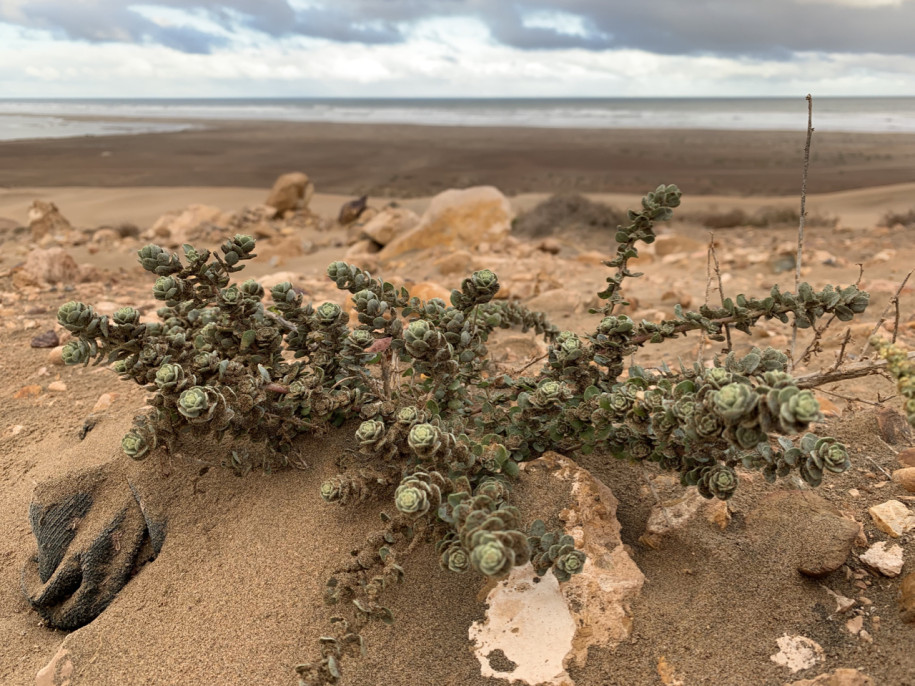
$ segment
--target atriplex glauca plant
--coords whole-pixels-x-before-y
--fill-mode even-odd
[[[617,252],[603,264],[611,268],[594,330],[583,334],[561,330],[517,302],[493,300],[500,286],[496,274],[484,269],[466,277],[447,303],[439,299],[423,301],[357,267],[335,261],[326,272],[339,288],[350,292],[359,323],[351,329],[349,313],[335,303],[307,304],[289,282],[272,287],[268,306],[263,288],[254,279],[232,284],[230,279],[254,254],[255,240],[239,234],[215,252],[184,246],[184,259],[151,244],[138,252],[141,265],[157,277],[152,293],[163,302],[157,323],[141,323],[138,310],[124,306],[109,319],[78,301],[61,306],[58,320],[76,336],[63,350],[68,364],[109,362],[119,375],[155,392],[121,444],[127,456],[141,461],[159,447],[173,452],[184,434],[208,434],[266,444],[274,466],[286,465],[298,435],[329,430],[357,419],[358,460],[320,488],[323,499],[344,505],[382,496],[394,505],[381,530],[327,582],[327,600],[343,608],[331,635],[320,638],[316,660],[296,667],[303,685],[338,684],[343,656],[361,651],[360,629],[370,618],[394,619],[381,601],[385,586],[402,578],[405,555],[432,538],[442,567],[450,571],[500,577],[530,561],[539,575],[551,572],[562,582],[581,571],[587,560],[562,531],[548,532],[541,521],[523,516],[510,500],[519,465],[551,450],[567,453],[599,451],[614,458],[653,463],[679,474],[683,485],[696,485],[703,496],[730,499],[738,485],[737,467],[760,470],[769,482],[795,471],[810,485],[819,485],[827,472],[843,472],[850,464],[843,444],[804,431],[822,416],[813,392],[796,386],[783,352],[755,349],[741,357],[731,352],[711,366],[648,369],[623,363],[640,348],[699,330],[713,340],[724,340],[725,327],[747,333],[762,320],[776,319],[809,329],[825,314],[846,321],[865,310],[870,296],[853,285],[816,290],[802,282],[796,294],[773,288],[765,298],[738,297],[691,312],[678,307],[672,320],[639,323],[622,314],[624,281],[639,277],[627,267],[641,244],[655,241],[654,222],[670,219],[681,198],[678,188],[664,185],[649,193],[616,234]],[[549,343],[547,362],[534,375],[513,377],[495,371],[485,345],[495,328],[534,330]],[[225,464],[241,472],[250,468],[243,450],[227,456]]]

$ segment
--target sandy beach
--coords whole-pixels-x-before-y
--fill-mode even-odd
[[[509,195],[533,192],[641,193],[662,183],[676,183],[688,195],[798,195],[804,147],[804,133],[745,131],[508,128],[253,122],[203,122],[204,128],[174,133],[0,142],[0,187],[100,187],[173,186],[269,187],[277,175],[294,169],[308,173],[319,192],[394,197],[430,196],[446,188],[493,184]],[[915,134],[815,133],[808,192],[817,194],[915,181]]]

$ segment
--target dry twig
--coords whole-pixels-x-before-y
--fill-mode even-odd
[[[895,325],[893,333],[893,342],[895,342],[897,334],[899,317],[899,308],[898,303],[900,295],[907,282],[915,270],[914,268],[904,277],[896,291],[882,312],[877,322],[860,351],[859,357],[863,357],[867,350],[870,344],[870,338],[874,336],[882,325],[886,320],[886,316],[891,307],[895,306],[896,310],[895,321]]]
[[[796,377],[794,384],[800,388],[811,388],[832,382],[852,379],[883,372],[888,364],[886,360],[867,360],[853,364],[841,369],[837,369],[824,372],[818,372]],[[915,359],[915,350],[907,354],[907,359]]]
[[[798,234],[798,244],[796,260],[795,281],[795,292],[797,292],[800,281],[803,249],[804,245],[804,233],[806,213],[806,190],[808,174],[811,142],[813,130],[812,123],[812,97],[809,93],[806,97],[808,108],[808,119],[807,132],[804,156],[804,163],[802,180],[801,201]],[[792,367],[794,366],[798,331],[797,321],[795,318],[792,328],[791,354],[789,362]]]

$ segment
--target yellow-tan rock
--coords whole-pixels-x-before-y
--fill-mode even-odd
[[[464,248],[503,239],[509,234],[514,214],[507,198],[496,187],[482,186],[459,190],[447,190],[435,196],[417,226],[387,244],[380,254],[382,260],[389,260],[409,252],[437,247]]]

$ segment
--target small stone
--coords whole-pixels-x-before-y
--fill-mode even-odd
[[[96,413],[107,411],[120,394],[116,393],[106,393],[99,396],[91,412]]]
[[[846,612],[855,606],[856,602],[855,600],[841,595],[833,591],[828,587],[824,585],[823,587],[836,601],[837,604],[836,613],[842,613]]]
[[[685,236],[673,234],[666,234],[657,237],[653,244],[655,254],[659,257],[664,257],[672,254],[685,253],[691,253],[706,249],[705,243],[696,240]],[[605,255],[603,259],[608,259]]]
[[[731,515],[730,510],[726,501],[716,499],[711,501],[706,505],[705,512],[705,516],[707,521],[718,526],[722,531],[727,527],[731,520]]]
[[[787,667],[793,673],[807,669],[824,660],[824,651],[820,645],[807,637],[798,635],[792,636],[786,634],[776,640],[781,651],[769,657],[772,661],[781,666]]]
[[[48,386],[48,390],[52,392],[56,392],[58,393],[67,391],[67,385],[62,381],[53,381]]]
[[[846,628],[849,633],[856,635],[862,630],[863,626],[864,618],[861,614],[848,620],[845,625]]]
[[[843,411],[830,399],[821,394],[817,393],[816,396],[822,414],[828,418],[832,417],[833,418],[841,417]]]
[[[892,475],[892,479],[907,491],[915,493],[915,467],[909,467],[894,471]]]
[[[857,488],[852,488],[847,491],[848,495],[851,497],[856,498],[860,497],[860,492]]]
[[[908,448],[899,452],[897,459],[902,467],[915,467],[915,448]]]
[[[869,677],[856,669],[845,668],[835,669],[834,672],[822,674],[812,679],[806,679],[789,683],[787,686],[874,686],[873,680]]]
[[[836,507],[817,494],[803,491],[779,491],[766,496],[748,517],[748,527],[769,539],[772,545],[782,550],[786,560],[795,566],[800,573],[815,578],[823,577],[839,569],[845,562],[859,534],[860,524],[844,517]],[[782,534],[788,528],[795,534],[788,539]]]
[[[314,191],[314,187],[306,174],[299,172],[293,172],[278,176],[264,204],[275,209],[278,214],[282,214],[288,211],[302,207],[307,208],[312,195]]]
[[[59,346],[59,338],[56,332],[52,330],[50,330],[36,336],[31,340],[30,345],[33,348],[53,348]]]
[[[529,300],[526,304],[531,310],[545,312],[554,316],[579,312],[584,308],[579,294],[564,288],[556,288],[544,292]]]
[[[475,264],[473,256],[468,251],[458,250],[447,254],[434,261],[433,264],[443,276],[467,276],[474,271]]]
[[[902,613],[902,621],[915,624],[915,572],[911,572],[905,577],[900,585],[899,602]]]
[[[48,359],[49,363],[53,365],[64,366],[65,364],[62,356],[63,346],[58,346],[51,349],[48,354]]]
[[[338,217],[338,222],[344,226],[354,222],[358,219],[367,208],[367,196],[364,195],[356,199],[347,202],[342,205]]]
[[[71,686],[74,668],[69,651],[61,646],[47,665],[37,672],[35,679],[35,686]]]
[[[549,254],[556,255],[561,252],[562,246],[556,238],[547,238],[536,244],[536,249]]]
[[[915,515],[901,502],[897,500],[890,500],[869,508],[869,512],[877,528],[894,538],[899,537],[915,527]]]
[[[38,396],[42,391],[41,385],[32,384],[30,385],[26,385],[15,392],[13,397],[16,399],[21,399]]]
[[[5,439],[14,437],[19,434],[25,429],[24,425],[18,424],[10,427],[5,431],[2,437]]]
[[[880,437],[887,443],[891,445],[896,445],[910,443],[912,436],[912,430],[904,416],[892,408],[886,407],[878,411],[876,415],[877,426]]]
[[[673,290],[668,290],[662,294],[661,298],[662,302],[674,302],[685,308],[689,308],[692,303],[692,298],[688,293],[684,293]]]
[[[898,545],[893,545],[887,549],[887,542],[878,542],[873,545],[863,554],[859,556],[861,561],[885,576],[890,577],[898,576],[901,572],[903,567],[903,549]]]
[[[421,300],[426,301],[436,298],[443,300],[446,304],[450,304],[450,290],[440,285],[433,282],[421,282],[407,287],[411,296],[417,297]]]

